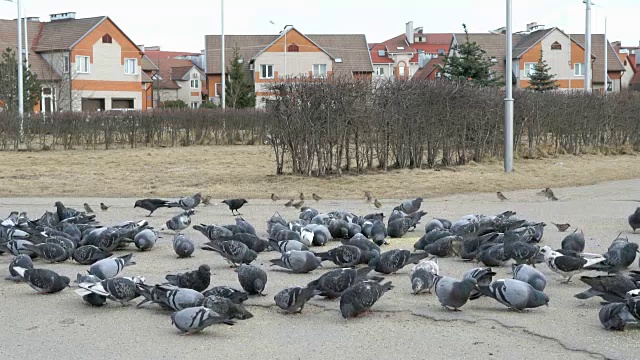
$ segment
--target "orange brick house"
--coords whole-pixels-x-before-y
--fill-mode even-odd
[[[263,107],[271,94],[266,89],[267,83],[288,77],[303,78],[311,78],[337,76],[347,76],[355,78],[371,79],[373,69],[365,35],[316,35],[304,34],[292,27],[288,27],[281,35],[225,35],[225,58],[227,70],[233,55],[233,49],[237,48],[248,77],[254,84],[257,107]],[[206,35],[205,40],[206,71],[209,99],[219,104],[221,88],[221,35]]]
[[[46,112],[61,111],[80,111],[146,109],[148,86],[142,82],[141,60],[144,54],[138,47],[111,19],[105,16],[99,17],[76,19],[73,12],[52,14],[49,22],[42,22],[37,18],[30,18],[27,22],[28,28],[29,60],[31,69],[42,82],[41,103],[33,110]],[[0,20],[0,45],[15,46],[17,20]]]

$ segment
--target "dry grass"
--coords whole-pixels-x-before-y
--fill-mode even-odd
[[[585,185],[607,181],[636,178],[640,177],[640,167],[635,155],[607,156],[602,155],[564,156],[534,160],[517,160],[515,174],[503,174],[501,161],[440,170],[403,170],[384,173],[326,178],[305,178],[294,176],[274,176],[274,156],[268,146],[196,146],[179,148],[150,148],[107,150],[72,150],[68,151],[3,153],[4,170],[0,178],[0,196],[10,197],[29,196],[141,197],[146,196],[175,197],[200,191],[217,199],[239,196],[250,198],[268,198],[272,192],[283,198],[296,196],[301,191],[307,193],[315,192],[326,198],[362,198],[363,190],[369,190],[378,198],[398,198],[421,195],[427,197],[466,192],[485,192]]]

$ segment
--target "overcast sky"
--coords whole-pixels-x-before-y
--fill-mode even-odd
[[[353,33],[366,34],[368,42],[379,42],[403,33],[406,21],[413,21],[415,27],[424,26],[424,32],[462,32],[461,24],[466,23],[470,32],[485,32],[505,25],[505,0],[449,0],[445,1],[417,0],[392,1],[386,0],[321,0],[317,1],[261,0],[226,0],[225,5],[225,34],[274,34],[287,24],[293,25],[302,32],[311,34],[330,33]],[[66,0],[22,0],[28,16],[36,16],[48,20],[50,14],[75,10],[78,18],[107,15],[138,44],[161,46],[163,50],[198,51],[203,48],[204,34],[220,34],[220,0],[188,0],[176,1],[122,0],[88,1]],[[514,31],[524,30],[527,23],[535,21],[548,27],[555,26],[572,33],[584,33],[585,7],[581,0],[513,0],[514,5],[513,16]],[[621,40],[626,45],[637,46],[640,39],[640,0],[598,0],[592,10],[593,33],[604,32],[604,18],[608,13],[608,33],[610,41]],[[0,18],[16,18],[15,4],[0,0]]]

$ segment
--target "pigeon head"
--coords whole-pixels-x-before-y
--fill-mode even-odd
[[[412,280],[412,289],[414,294],[418,294],[418,292],[422,289],[424,285],[424,281],[420,278],[417,277]]]
[[[233,314],[234,312],[234,317],[238,319],[243,320],[249,319],[253,317],[253,314],[251,313],[247,310],[242,305],[238,304],[234,304],[232,308]]]
[[[420,204],[424,201],[423,198],[419,197],[413,200],[413,204],[416,205]]]
[[[541,291],[535,290],[532,295],[529,299],[528,304],[528,306],[536,307],[539,306],[544,305],[548,307],[548,303],[550,300],[548,296],[549,295],[547,295]]]
[[[377,266],[380,260],[380,258],[379,256],[375,256],[368,262],[368,266],[374,268]]]
[[[548,246],[544,246],[540,248],[539,252],[541,253],[547,258],[553,254],[551,253],[555,252]]]
[[[204,274],[208,274],[210,275],[211,273],[209,265],[203,264],[205,265],[200,265],[199,269],[198,270],[199,272]]]
[[[257,257],[258,254],[254,250],[248,249],[245,256],[245,259],[249,261],[249,262],[254,261]]]
[[[64,207],[63,203],[60,201],[56,201],[54,204],[54,205],[56,208],[60,207]]]
[[[341,313],[343,318],[347,319],[351,317],[355,316],[356,312],[355,309],[352,304],[342,304],[341,309]]]
[[[60,276],[59,278],[61,283],[64,284],[65,287],[69,287],[71,281],[69,277],[65,276]]]

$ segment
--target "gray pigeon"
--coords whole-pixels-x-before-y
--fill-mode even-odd
[[[369,266],[372,266],[376,272],[387,274],[395,273],[400,270],[405,266],[411,263],[415,264],[430,255],[427,253],[412,253],[408,250],[398,249],[394,249],[383,253],[379,256],[375,257],[369,262]]]
[[[93,245],[85,245],[79,247],[73,252],[72,257],[77,262],[82,265],[91,265],[100,260],[106,259],[114,254],[103,250]]]
[[[411,283],[413,293],[418,294],[423,291],[431,292],[432,287],[434,286],[436,277],[438,274],[434,272],[428,261],[421,261],[413,267],[409,275]]]
[[[247,300],[249,295],[245,292],[226,286],[216,286],[201,293],[206,297],[215,296],[222,297],[230,299],[233,303],[239,304]]]
[[[441,238],[435,241],[434,243],[426,245],[423,250],[428,253],[435,256],[442,257],[447,257],[453,255],[453,241],[457,240],[462,238],[458,236],[446,236],[448,237]]]
[[[186,288],[181,288],[170,285],[156,285],[155,288],[159,298],[159,302],[177,311],[187,308],[197,306],[201,303],[204,298],[203,294],[195,290]]]
[[[548,306],[549,298],[546,294],[541,291],[535,289],[527,283],[519,280],[511,279],[503,279],[495,281],[488,286],[479,286],[480,291],[486,296],[493,298],[502,304],[510,308],[517,310],[521,310],[539,307],[544,305]]]
[[[640,207],[637,207],[634,213],[629,216],[628,218],[628,222],[629,224],[633,230],[634,233],[637,228],[640,228]]]
[[[289,314],[298,312],[301,312],[307,301],[317,294],[317,289],[313,286],[308,286],[306,287],[294,287],[283,289],[274,296],[274,300],[277,306]]]
[[[76,292],[82,296],[88,295],[91,293],[105,297],[110,300],[119,302],[120,304],[125,305],[130,301],[139,296],[136,288],[136,284],[132,279],[121,277],[110,278],[97,283],[81,283],[77,286],[81,288]]]
[[[435,281],[435,292],[440,303],[449,310],[457,311],[468,301],[472,291],[476,287],[477,279],[470,277],[459,281],[453,278],[448,277],[438,276]]]
[[[578,233],[576,228],[576,231],[567,235],[562,241],[561,248],[565,250],[571,250],[580,253],[584,251],[585,247],[585,238],[582,232]]]
[[[166,228],[175,231],[181,231],[187,228],[191,224],[191,220],[190,216],[196,212],[192,209],[184,212],[173,217],[165,223]]]
[[[180,233],[179,233],[174,236],[173,243],[173,251],[177,254],[179,258],[187,258],[191,256],[195,250],[195,246],[192,239]]]
[[[365,267],[360,269],[344,268],[332,270],[323,274],[317,279],[309,283],[306,287],[313,287],[317,289],[319,293],[318,295],[332,299],[340,297],[343,293],[345,291],[356,283],[367,279],[367,275],[372,271],[372,267]],[[383,278],[379,278],[380,282]]]
[[[224,227],[216,225],[209,225],[201,224],[199,225],[194,225],[193,228],[198,231],[205,235],[208,239],[213,241],[223,239],[221,238],[229,237],[233,235],[232,231]]]
[[[21,279],[20,275],[15,271],[15,267],[20,267],[26,269],[33,269],[33,263],[30,257],[27,255],[22,254],[14,257],[14,258],[9,265],[9,271],[10,275],[5,278],[6,280],[19,282]]]
[[[591,288],[575,295],[576,298],[585,300],[594,296],[598,296],[608,302],[622,302],[626,300],[628,292],[636,289],[640,287],[635,281],[624,275],[619,274],[615,275],[590,277],[584,276],[580,277],[580,280]]]
[[[135,262],[131,260],[133,254],[131,253],[126,255],[118,257],[105,259],[99,261],[93,264],[88,270],[89,274],[94,275],[103,280],[105,279],[114,277],[124,269],[124,267],[135,264]]]
[[[445,228],[443,223],[439,220],[434,218],[435,219],[430,220],[425,226],[425,234],[430,232],[431,231],[436,229],[439,230],[444,230]]]
[[[210,284],[211,274],[211,270],[209,265],[203,264],[196,270],[188,272],[175,274],[176,275],[170,274],[165,276],[165,280],[170,284],[179,287],[192,289],[201,292],[208,288]]]
[[[510,258],[516,261],[517,264],[529,263],[530,264],[534,263],[536,257],[539,252],[539,246],[529,244],[519,240],[518,236],[513,231],[509,231],[504,234],[504,254]]]
[[[476,280],[476,286],[489,286],[492,282],[493,278],[496,274],[489,266],[485,268],[474,268],[467,271],[463,274],[463,279],[472,278]],[[469,299],[474,300],[484,295],[475,287],[471,292]]]
[[[32,251],[38,255],[38,257],[42,258],[52,263],[58,262],[62,262],[66,261],[69,257],[69,253],[62,246],[55,243],[42,243],[44,244],[32,245],[24,245],[26,249]]]
[[[366,238],[362,234],[358,234],[360,235],[355,236],[350,239],[342,239],[341,242],[344,245],[348,245],[355,246],[359,248],[363,251],[370,251],[379,254],[381,253],[380,247],[370,240]]]
[[[265,271],[253,265],[242,264],[237,268],[238,278],[242,288],[250,295],[255,295],[259,294],[264,296],[263,292],[266,286],[267,280],[267,275]]]
[[[136,234],[134,238],[134,244],[138,249],[142,251],[149,250],[154,246],[159,237],[157,232],[151,229],[144,229]]]
[[[187,334],[195,333],[201,331],[205,328],[213,325],[223,323],[229,325],[234,325],[234,322],[221,316],[212,310],[202,306],[194,307],[188,308],[175,312],[171,315],[172,324],[181,331]]]
[[[255,260],[257,257],[257,252],[250,249],[242,242],[232,240],[230,241],[211,241],[205,244],[202,248],[204,250],[212,251],[216,252],[226,259],[234,267],[241,263],[248,264]]]
[[[602,307],[599,312],[599,320],[605,329],[610,330],[622,331],[628,323],[636,324],[639,321],[629,311],[626,303],[611,303]]]
[[[296,240],[287,240],[283,241],[269,240],[269,244],[272,249],[281,253],[284,253],[293,250],[301,251],[304,250],[309,250],[307,246],[300,242]]]
[[[610,273],[615,273],[626,269],[634,262],[638,251],[638,244],[631,242],[626,238],[619,238],[614,240],[608,250],[603,256],[605,260],[583,267],[588,270],[593,270],[604,271]]]
[[[55,272],[51,270],[38,268],[32,269],[26,269],[15,265],[14,270],[20,277],[26,283],[40,294],[47,294],[59,292],[69,286],[70,280],[68,277],[59,275]]]
[[[12,255],[17,256],[23,254],[30,256],[33,260],[38,255],[24,246],[29,245],[33,245],[33,243],[27,240],[17,239],[16,240],[12,240],[0,245],[8,250]]]
[[[256,235],[256,231],[253,225],[247,221],[243,218],[239,216],[240,217],[236,217],[235,222],[236,220],[236,225],[240,227],[244,230],[244,232],[249,234]]]
[[[343,245],[332,249],[326,252],[319,253],[315,253],[323,262],[328,260],[341,267],[349,267],[354,266],[360,263],[361,258],[363,255],[361,249],[355,246],[347,245]]]
[[[60,221],[62,221],[69,218],[73,218],[82,215],[82,213],[74,209],[65,207],[61,201],[56,201],[55,204],[57,214]]]
[[[296,273],[307,273],[315,269],[321,265],[322,260],[312,252],[308,251],[290,251],[281,255],[280,259],[271,259],[272,266],[276,265],[291,270]]]
[[[407,218],[399,218],[388,223],[387,232],[390,238],[400,238],[406,234],[413,225],[412,219]]]
[[[342,295],[340,299],[340,308],[342,317],[346,319],[354,317],[368,310],[388,291],[393,288],[392,282],[389,282],[382,284],[376,281],[367,281],[358,282],[346,290]]]
[[[202,200],[202,198],[201,193],[197,193],[192,196],[186,197],[184,197],[175,202],[171,202],[167,204],[167,207],[179,207],[183,209],[184,210],[191,210],[198,206]]]
[[[97,283],[101,281],[103,281],[94,275],[78,273],[76,278],[77,279],[73,281],[78,284],[83,283]]]
[[[385,239],[387,236],[387,230],[384,224],[385,223],[380,220],[375,220],[373,223],[371,231],[371,238],[374,243],[379,246],[380,246],[386,243]]]
[[[418,211],[420,208],[424,200],[420,197],[417,198],[412,200],[407,200],[403,201],[400,205],[394,208],[394,210],[399,210],[404,212],[407,214],[412,214]]]
[[[233,319],[244,320],[252,318],[253,316],[242,304],[236,303],[229,298],[213,295],[203,298],[201,305],[219,314],[225,318],[229,319]]]
[[[514,264],[512,267],[513,275],[513,279],[519,280],[527,283],[535,289],[543,292],[547,284],[547,280],[544,274],[531,266],[525,264],[517,265]]]

